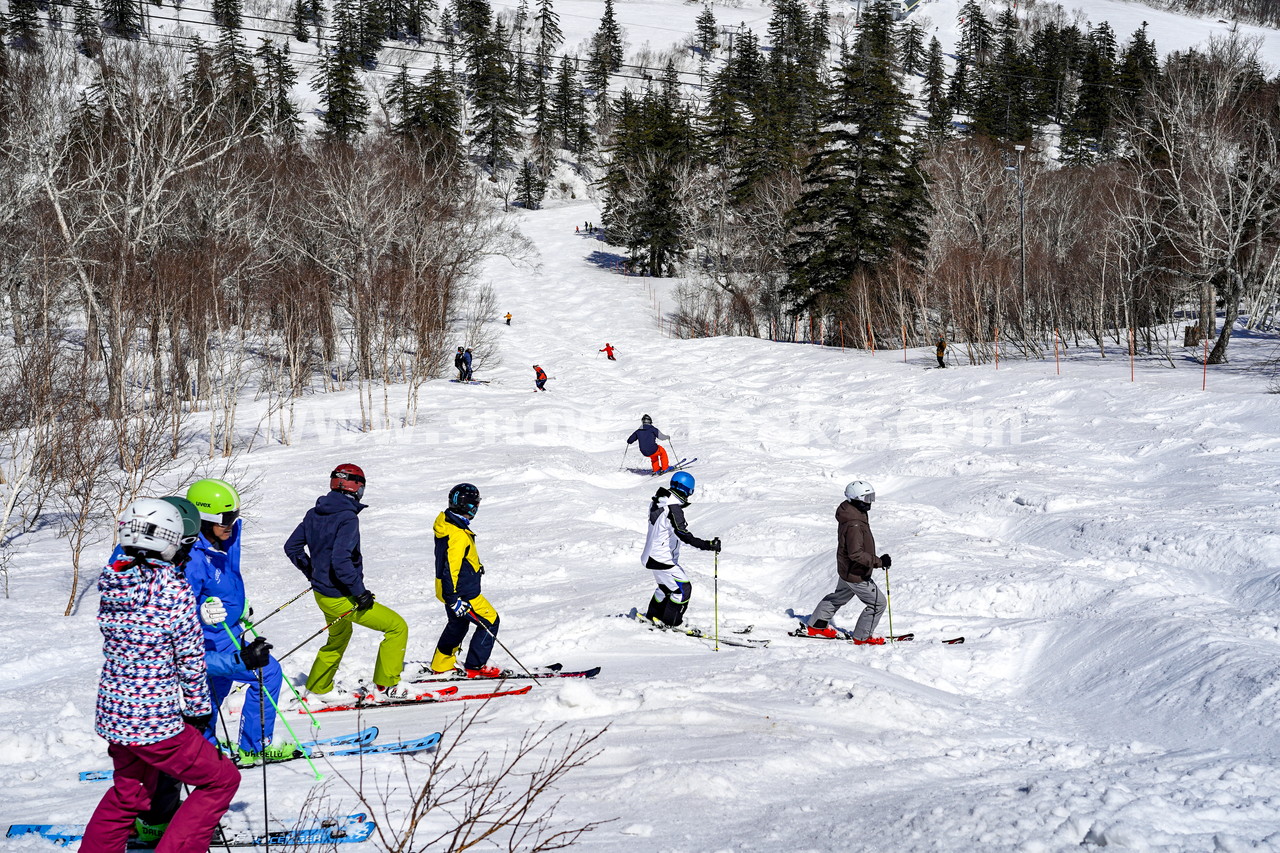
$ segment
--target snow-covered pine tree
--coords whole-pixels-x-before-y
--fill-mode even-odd
[[[818,140],[817,148],[805,169],[803,191],[791,215],[792,239],[786,250],[789,278],[784,294],[797,310],[810,311],[828,298],[840,297],[851,280],[860,275],[873,276],[883,271],[897,256],[918,262],[927,241],[923,219],[928,207],[916,154],[906,135],[905,124],[911,104],[894,70],[893,11],[887,0],[876,0],[864,15],[862,31],[853,52],[840,67],[835,88]]]

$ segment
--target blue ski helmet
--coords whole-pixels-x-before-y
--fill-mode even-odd
[[[695,480],[692,475],[684,471],[680,471],[672,476],[669,487],[671,491],[677,494],[686,500],[693,495],[695,488]]]
[[[480,502],[480,495],[477,487],[469,483],[460,483],[452,488],[449,494],[449,509],[468,519],[474,518]]]

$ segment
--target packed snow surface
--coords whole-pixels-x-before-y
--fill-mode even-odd
[[[582,840],[584,851],[1068,851],[1090,846],[1169,851],[1280,850],[1280,561],[1277,404],[1263,377],[1238,366],[1275,345],[1257,337],[1237,341],[1237,366],[1202,372],[1185,354],[1138,360],[1134,377],[1124,347],[1070,349],[1057,374],[1052,358],[969,367],[957,346],[948,370],[929,369],[931,350],[853,351],[751,339],[672,340],[658,330],[676,284],[617,274],[613,248],[574,229],[599,213],[582,203],[517,215],[541,255],[536,268],[492,261],[485,274],[514,323],[491,322],[502,363],[477,366],[485,385],[429,382],[418,426],[361,434],[354,391],[305,398],[293,446],[263,446],[244,456],[247,499],[244,561],[251,600],[261,615],[305,587],[280,547],[340,461],[361,464],[370,481],[362,520],[367,585],[411,624],[410,659],[428,659],[444,619],[432,592],[431,523],[453,483],[475,482],[484,497],[477,520],[486,594],[502,614],[501,640],[527,665],[604,666],[594,681],[555,680],[490,704],[458,750],[465,762],[512,747],[531,726],[566,723],[566,732],[599,732],[600,756],[564,782],[559,815],[565,824],[608,821]],[[62,542],[45,536],[16,556],[11,599],[0,601],[0,822],[84,822],[103,789],[77,781],[77,770],[110,766],[92,723],[100,650],[92,590],[69,619],[61,616],[69,575]],[[639,563],[648,500],[660,481],[626,469],[646,464],[623,441],[646,412],[672,437],[678,455],[696,457],[697,491],[687,513],[694,534],[724,539],[718,571],[709,552],[686,551],[695,586],[688,621],[711,628],[716,600],[724,632],[752,624],[769,649],[742,649],[648,630],[619,616],[646,605],[653,581]],[[872,648],[785,636],[834,585],[835,510],[846,481],[869,479],[878,495],[871,517],[880,551],[889,553],[893,630],[915,632],[916,642]],[[318,786],[300,762],[268,769],[272,818],[287,819],[317,790],[344,806],[353,798],[336,776],[357,777],[358,759],[335,758]],[[324,736],[376,722],[386,738],[432,732],[455,721],[462,704],[324,715]],[[306,598],[262,629],[282,651],[323,625]],[[229,824],[260,828],[263,788],[258,771],[246,776]],[[377,635],[358,628],[341,675],[349,684],[369,675]],[[365,783],[399,767],[394,758],[365,761]],[[318,641],[285,662],[295,679],[307,668]],[[552,375],[547,394],[533,392],[533,363]],[[11,849],[49,850],[47,842],[24,838]],[[836,623],[851,628],[858,610],[847,607]],[[615,363],[597,351],[608,341],[618,349]]]

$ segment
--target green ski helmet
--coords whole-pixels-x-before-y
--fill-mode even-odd
[[[185,498],[176,496],[168,496],[160,499],[177,508],[182,518],[184,527],[183,536],[184,544],[189,544],[188,540],[192,543],[199,536],[202,518],[199,511],[193,503]]]
[[[223,480],[210,478],[197,481],[189,487],[186,497],[198,509],[201,519],[212,524],[230,526],[239,516],[241,501],[237,490],[229,483]]]

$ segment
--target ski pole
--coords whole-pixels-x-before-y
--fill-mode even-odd
[[[310,586],[283,604],[278,607],[266,616],[256,622],[250,622],[246,620],[246,625],[251,628],[259,626],[272,617],[304,596],[308,592],[312,590]]]
[[[510,657],[523,669],[528,676],[536,682],[537,678],[505,645],[488,626],[485,622],[480,619],[474,612],[469,610],[468,614],[474,622],[486,631],[503,650]]]
[[[619,467],[619,471],[623,470],[625,464],[625,460],[630,448],[629,443],[624,449],[624,453]]]
[[[258,668],[257,673],[261,696],[266,698],[272,705],[275,712],[296,744],[301,743],[275,699],[264,687],[262,672],[262,668]],[[260,738],[265,749],[265,704],[260,701]],[[242,646],[225,621],[221,624],[237,650],[241,652]],[[304,752],[304,756],[311,768],[317,780],[324,778],[312,761],[310,755]],[[265,784],[265,767],[266,761],[264,757],[264,800],[266,796]]]
[[[262,755],[262,778],[264,802],[263,808],[264,825],[265,853],[270,853],[270,831],[269,800],[267,776],[267,763],[266,756]],[[271,700],[273,707],[294,739],[295,745],[300,742],[279,710],[274,699],[265,690],[262,668],[257,669],[257,678],[260,691],[260,696],[264,696]],[[262,747],[265,753],[265,705],[259,701],[260,734]],[[322,777],[311,761],[310,755],[306,755],[307,760],[316,776],[317,781]]]
[[[321,727],[319,721],[315,718],[314,714],[308,705],[301,697],[289,678],[282,676],[282,680],[288,686],[296,701],[309,717],[312,728],[317,730]],[[248,625],[246,630],[256,638],[260,636],[256,630],[255,625]]]
[[[718,560],[719,552],[716,551],[714,557],[713,591],[714,613],[715,642],[714,651],[719,651],[719,627],[718,604]]]
[[[889,624],[889,632],[890,638],[894,636],[892,620],[889,573],[889,570],[886,566],[884,569],[885,575],[885,583],[886,607]]]
[[[356,608],[352,607],[319,630],[311,635],[288,652],[276,658],[277,662],[281,662],[322,633],[327,631],[339,622],[348,617],[355,612]]]

